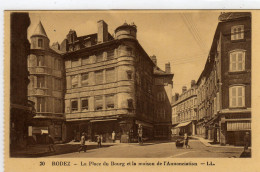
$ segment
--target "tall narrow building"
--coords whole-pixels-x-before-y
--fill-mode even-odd
[[[28,86],[28,93],[29,99],[35,103],[36,111],[36,115],[33,120],[29,128],[29,136],[33,136],[37,143],[44,143],[46,140],[46,135],[49,134],[54,138],[56,142],[64,141],[65,135],[66,133],[61,131],[65,131],[64,104],[64,62],[61,55],[61,51],[59,50],[59,46],[55,46],[55,48],[49,46],[49,39],[41,22],[40,21],[31,37],[31,45],[30,54],[28,57],[28,66],[30,83]]]

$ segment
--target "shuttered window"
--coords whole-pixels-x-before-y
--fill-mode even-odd
[[[95,110],[102,110],[103,108],[103,97],[101,96],[95,96]]]
[[[229,88],[229,99],[230,107],[244,107],[245,105],[245,87],[243,86],[233,86]]]
[[[88,73],[85,73],[81,74],[81,82],[82,86],[86,86],[89,85],[89,80],[88,82],[89,77]]]
[[[241,50],[236,50],[230,53],[230,70],[231,72],[236,71],[244,71],[245,69],[245,51]]]
[[[95,83],[98,84],[102,84],[103,82],[103,71],[96,71],[95,74]]]
[[[114,82],[115,80],[115,69],[113,68],[109,69],[106,69],[105,73],[106,71],[106,83]]]
[[[106,109],[113,109],[115,105],[114,104],[114,95],[106,95],[105,99],[106,105]]]

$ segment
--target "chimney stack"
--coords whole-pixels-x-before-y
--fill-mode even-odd
[[[98,33],[97,37],[98,37],[97,39],[98,43],[102,43],[108,41],[108,25],[102,20],[101,20],[97,22],[98,26]]]
[[[153,61],[156,66],[157,64],[157,59],[155,55],[151,56],[150,57],[152,61]]]
[[[171,69],[170,62],[169,62],[165,64],[165,72],[167,73],[171,73]]]
[[[191,88],[195,86],[196,84],[195,80],[191,80]]]
[[[185,86],[183,86],[182,89],[182,93],[186,92],[187,91],[187,87]]]

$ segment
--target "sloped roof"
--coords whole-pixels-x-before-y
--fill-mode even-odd
[[[40,20],[39,23],[36,28],[34,32],[31,37],[34,36],[43,36],[48,38],[48,37],[42,24]]]

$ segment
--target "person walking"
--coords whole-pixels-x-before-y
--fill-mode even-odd
[[[139,144],[143,144],[143,138],[142,140],[143,130],[141,124],[139,124],[138,129],[138,140]]]
[[[51,152],[55,152],[56,151],[54,147],[54,140],[51,135],[48,135],[47,140],[48,138],[47,144],[48,142],[49,151]]]
[[[187,150],[187,147],[191,148],[190,147],[189,143],[188,145],[189,139],[188,134],[186,132],[184,135],[184,143]]]
[[[85,144],[86,138],[85,139],[85,134],[83,131],[80,142],[80,147],[78,151],[79,151],[80,154],[80,151],[84,150],[84,152],[86,152],[86,148]]]
[[[115,142],[115,131],[113,131],[112,134],[112,140],[114,144]]]
[[[250,139],[249,132],[246,132],[245,136],[244,137],[244,151],[247,151],[250,143]]]
[[[102,139],[101,135],[98,135],[97,139],[98,147],[99,148],[101,148],[102,145],[101,144]]]

